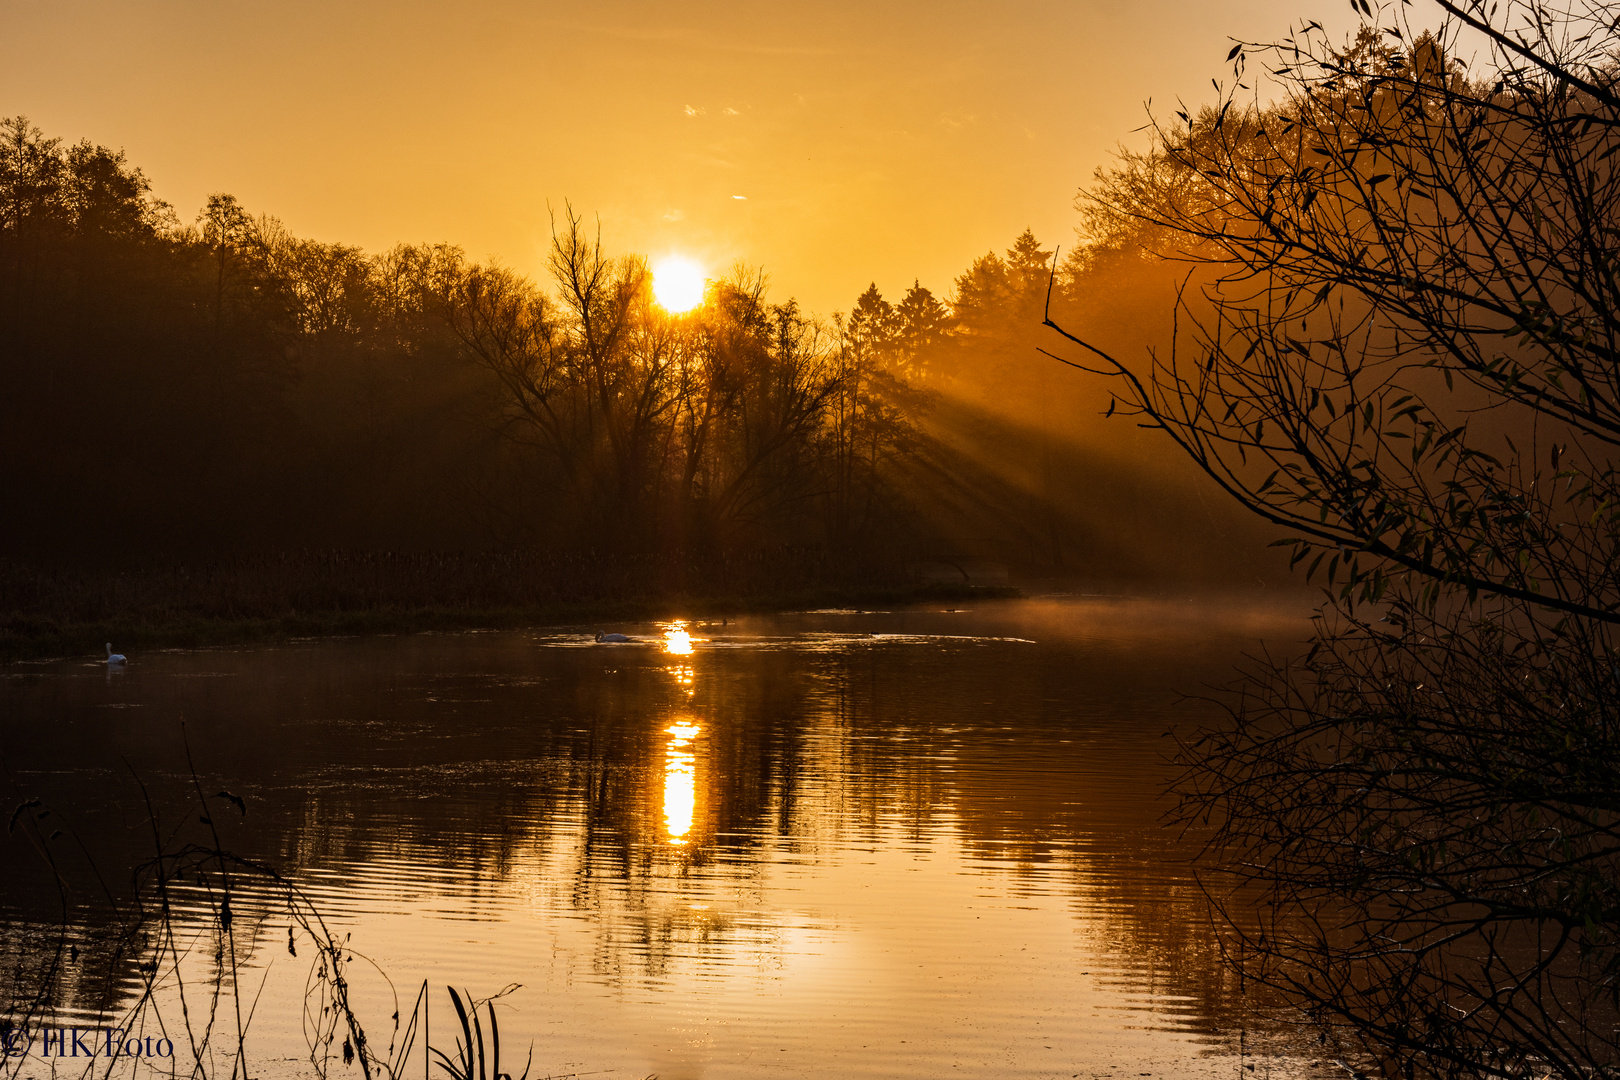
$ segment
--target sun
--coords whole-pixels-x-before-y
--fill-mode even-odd
[[[685,312],[698,305],[702,300],[706,282],[702,268],[692,260],[681,256],[670,256],[663,259],[653,267],[653,291],[656,301],[667,310],[673,313]]]

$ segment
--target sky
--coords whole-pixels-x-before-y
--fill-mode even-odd
[[[50,135],[122,148],[184,220],[192,220],[210,192],[231,192],[252,212],[277,216],[294,234],[381,251],[398,242],[447,242],[537,277],[543,274],[552,220],[570,207],[596,224],[613,252],[690,256],[718,277],[738,260],[768,272],[775,300],[795,297],[811,311],[846,310],[870,281],[894,299],[916,279],[942,296],[974,257],[1003,249],[1027,226],[1049,247],[1072,242],[1075,192],[1123,146],[1142,147],[1149,111],[1211,100],[1233,38],[1273,40],[1307,17],[1347,34],[1356,23],[1346,4],[1309,0],[975,3],[863,0],[786,4],[738,3],[356,0],[248,2],[0,0],[0,116],[24,115]]]

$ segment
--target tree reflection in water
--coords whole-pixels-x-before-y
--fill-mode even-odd
[[[110,685],[94,668],[34,666],[0,682],[0,706],[13,721],[6,760],[21,784],[73,812],[99,866],[127,865],[140,854],[121,758],[148,776],[172,775],[182,714],[206,782],[244,795],[249,809],[224,842],[290,871],[400,983],[525,984],[543,1008],[501,1020],[504,1038],[537,1041],[537,1064],[678,1073],[655,1054],[691,1053],[690,1069],[726,1076],[751,1052],[849,1074],[997,1073],[1012,1053],[1031,1068],[1069,1071],[1156,1056],[1187,1076],[1201,1048],[1225,1053],[1253,1034],[1252,1005],[1221,967],[1186,842],[1160,828],[1170,725],[1199,718],[1175,693],[1222,679],[1239,652],[1264,637],[1280,648],[1305,635],[1304,608],[1082,601],[941,612],[756,617],[694,641],[690,630],[604,651],[586,633],[429,635],[161,655]],[[0,900],[18,926],[51,921],[57,895],[48,881],[15,878]],[[274,969],[256,1022],[272,1046],[278,1033]],[[248,910],[237,916],[276,940],[275,912]],[[73,909],[92,942],[93,904]],[[23,936],[0,938],[7,963]],[[156,797],[184,799],[158,782]]]

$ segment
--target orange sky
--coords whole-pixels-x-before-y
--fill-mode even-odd
[[[281,0],[275,3],[5,0],[0,49],[0,115],[24,114],[50,134],[122,147],[187,221],[210,191],[233,192],[250,210],[278,215],[296,234],[381,249],[397,241],[446,240],[533,274],[542,266],[550,206],[599,215],[604,238],[615,250],[689,254],[719,270],[738,257],[769,271],[777,300],[793,295],[815,311],[845,310],[870,280],[894,296],[917,278],[943,296],[969,260],[1031,226],[1046,244],[1070,242],[1074,191],[1145,118],[1145,101],[1206,100],[1233,36],[1278,37],[1296,18],[1319,18],[1340,34],[1353,24],[1344,2],[1261,0],[1221,5],[1182,0],[1054,2],[562,3],[507,0]]]

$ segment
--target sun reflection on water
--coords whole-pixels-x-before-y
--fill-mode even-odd
[[[684,846],[693,823],[696,790],[695,759],[691,744],[702,729],[697,725],[683,721],[665,729],[671,737],[666,752],[664,779],[664,807],[666,830],[672,843]]]
[[[681,623],[676,623],[664,631],[665,636],[664,651],[673,655],[690,655],[693,651],[693,646],[689,633]]]

